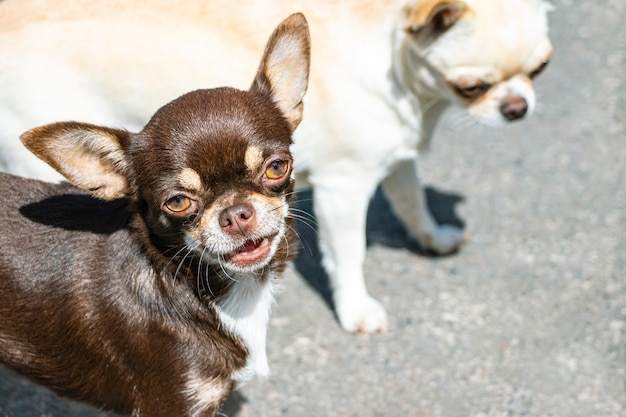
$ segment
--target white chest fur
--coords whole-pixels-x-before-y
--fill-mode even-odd
[[[273,302],[273,285],[271,276],[266,282],[261,282],[251,276],[234,276],[233,280],[235,281],[224,298],[219,301],[217,310],[220,318],[228,330],[241,338],[249,351],[246,366],[235,373],[234,378],[240,386],[255,375],[262,376],[269,376],[269,368],[266,353],[266,343],[267,329],[271,307]]]

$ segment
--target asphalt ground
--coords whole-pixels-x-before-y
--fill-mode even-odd
[[[231,417],[297,416],[358,417],[409,416],[501,416],[626,417],[624,374],[626,366],[626,232],[626,3],[622,0],[589,1],[557,0],[550,18],[555,54],[550,66],[537,80],[538,110],[527,120],[498,130],[471,124],[460,112],[450,112],[437,130],[431,152],[421,159],[431,204],[438,220],[463,225],[470,239],[459,253],[446,257],[429,257],[408,239],[380,193],[374,198],[369,214],[366,270],[369,288],[386,306],[391,320],[388,333],[356,336],[342,331],[333,314],[313,231],[303,224],[300,229],[304,239],[300,256],[286,276],[272,316],[268,350],[273,375],[267,380],[254,380],[233,395],[222,412]],[[0,417],[102,417],[110,415],[60,398],[0,367]],[[302,206],[310,209],[309,195],[302,194]]]

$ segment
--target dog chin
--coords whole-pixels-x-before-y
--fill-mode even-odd
[[[470,110],[470,114],[475,120],[481,124],[488,126],[492,128],[500,128],[506,126],[512,122],[512,121],[505,119],[497,110],[492,112],[483,112],[485,111],[478,112],[474,112]]]

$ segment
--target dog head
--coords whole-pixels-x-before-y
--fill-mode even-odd
[[[257,271],[267,266],[282,246],[286,245],[288,200],[293,189],[292,160],[289,148],[292,134],[302,117],[302,100],[307,87],[309,67],[309,39],[307,23],[302,15],[296,13],[281,23],[270,38],[251,88],[247,91],[225,88],[193,91],[160,108],[140,133],[134,134],[121,130],[73,122],[56,123],[31,130],[22,135],[21,140],[31,151],[66,177],[68,181],[102,199],[130,198],[137,213],[133,224],[140,232],[154,256],[211,265],[229,275]]]
[[[547,13],[552,7],[544,0],[426,0],[409,6],[405,9],[403,30],[406,42],[407,61],[412,62],[404,71],[418,73],[405,75],[421,85],[416,88],[429,91],[435,97],[442,97],[467,107],[472,115],[485,124],[498,126],[523,117],[533,111],[536,101],[532,80],[546,67],[551,58],[552,48],[548,35]]]

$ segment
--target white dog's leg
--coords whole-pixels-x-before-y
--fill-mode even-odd
[[[366,242],[365,231],[367,210],[370,198],[375,188],[375,184],[364,184],[367,180],[356,176],[357,181],[344,181],[344,185],[331,181],[324,181],[314,187],[314,208],[318,222],[320,243],[324,266],[329,275],[336,313],[343,328],[351,332],[373,332],[387,330],[387,317],[383,306],[368,294],[365,283],[363,270],[366,253]]]
[[[462,230],[452,225],[438,225],[434,219],[428,208],[424,190],[420,183],[416,160],[401,161],[394,170],[383,182],[383,187],[395,212],[403,223],[424,248],[431,250],[439,254],[447,254],[456,251],[465,239]]]

